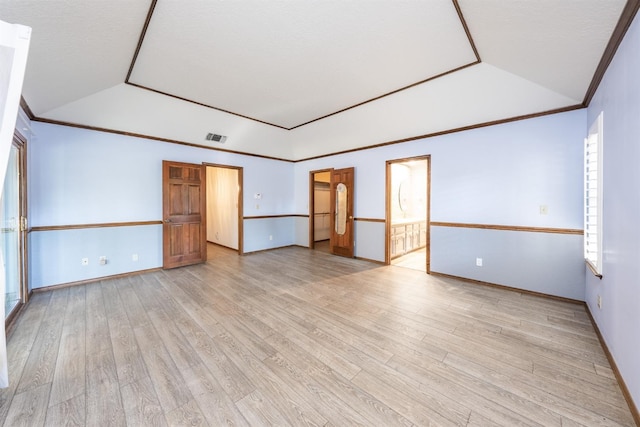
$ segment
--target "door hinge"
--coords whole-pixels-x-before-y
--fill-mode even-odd
[[[23,216],[21,216],[20,219],[20,231],[22,232],[27,231],[27,218]]]

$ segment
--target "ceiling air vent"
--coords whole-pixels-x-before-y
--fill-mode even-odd
[[[212,133],[208,133],[206,136],[206,140],[208,141],[212,141],[221,143],[225,143],[227,136],[225,136],[217,134]]]

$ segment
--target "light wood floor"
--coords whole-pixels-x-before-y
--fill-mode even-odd
[[[419,250],[411,252],[407,254],[391,260],[391,264],[395,266],[414,269],[419,271],[426,272],[426,248],[424,248]]]
[[[0,391],[0,419],[5,426],[107,425],[241,425],[392,426],[396,425],[481,426],[632,426],[633,420],[583,306],[508,291],[435,278],[414,270],[337,257],[303,248],[287,248],[240,257],[233,252],[219,253],[201,265],[116,279],[35,294],[19,319],[8,343],[11,387]]]

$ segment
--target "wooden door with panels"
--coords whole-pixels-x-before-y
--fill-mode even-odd
[[[337,255],[353,258],[354,254],[354,219],[353,215],[354,197],[354,168],[335,169],[331,171],[331,191],[330,195],[331,223],[330,245],[331,253]]]
[[[167,269],[199,263],[206,261],[206,213],[206,170],[204,165],[163,161],[163,268]]]

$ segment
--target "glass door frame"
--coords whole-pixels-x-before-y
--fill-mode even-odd
[[[19,182],[18,197],[19,220],[18,228],[19,232],[18,243],[18,263],[19,291],[20,294],[18,303],[12,308],[10,312],[5,313],[5,330],[12,324],[21,309],[28,300],[28,296],[27,240],[27,171],[27,142],[26,138],[16,131],[11,145],[17,149],[18,157],[18,184]]]

